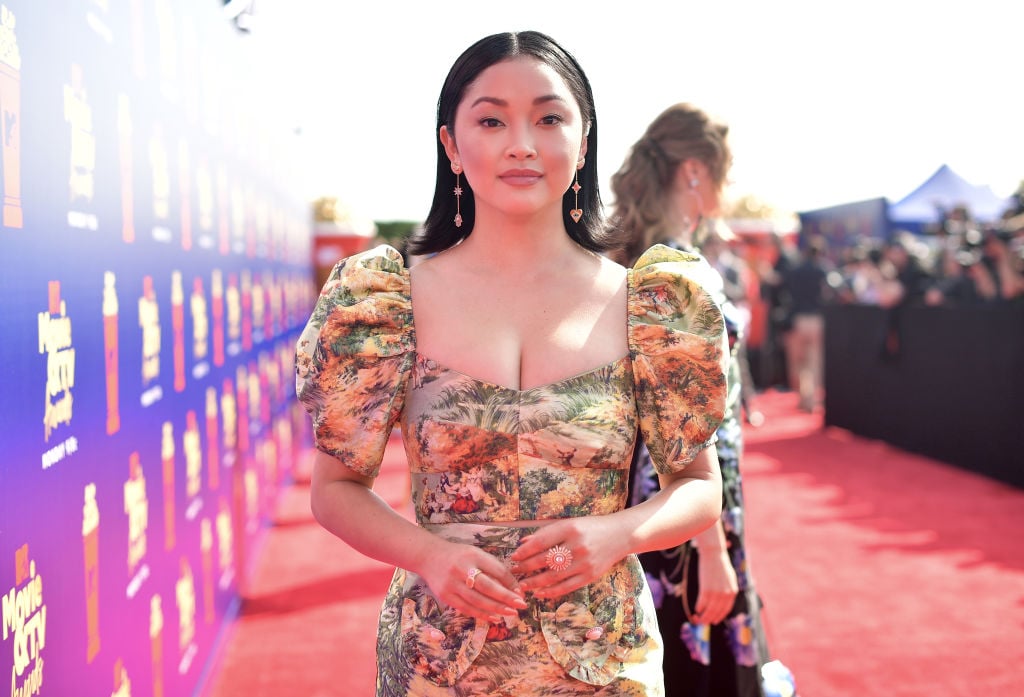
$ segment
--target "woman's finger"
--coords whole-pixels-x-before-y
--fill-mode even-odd
[[[697,601],[694,607],[694,619],[697,623],[706,624],[710,624],[709,612],[713,604],[710,593],[702,591],[698,593]]]
[[[509,573],[505,572],[509,580],[513,581],[517,590],[513,590],[505,585],[506,579],[499,579],[487,572],[480,572],[476,576],[471,589],[496,604],[500,604],[505,615],[509,611],[514,612],[527,607],[523,593],[515,579]]]
[[[533,584],[534,590],[531,591],[535,597],[542,598],[555,598],[565,595],[582,587],[588,583],[588,579],[584,576],[580,574],[572,574],[563,578],[556,578],[550,574],[543,578],[538,575],[539,583]]]
[[[522,597],[519,580],[511,570],[497,559],[493,559],[481,564],[480,569],[493,581],[507,592],[501,596],[507,598],[510,603],[512,596]]]
[[[718,624],[726,618],[732,607],[735,595],[730,593],[704,593],[698,599],[694,619],[703,624]]]
[[[577,571],[581,560],[585,555],[585,551],[579,545],[575,545],[565,541],[559,541],[543,547],[539,547],[539,543],[535,538],[529,546],[520,547],[511,557],[514,572],[521,577],[533,575],[547,571],[558,573],[570,570]]]
[[[536,564],[540,560],[542,565],[547,553],[553,548],[560,547],[572,549],[578,537],[573,529],[554,524],[545,526],[522,539],[518,547],[511,555],[510,559],[521,564],[528,561],[532,564]]]
[[[472,607],[466,613],[481,618],[493,620],[495,616],[504,616],[517,615],[519,610],[527,607],[526,602],[520,597],[510,591],[501,584],[484,572],[480,572],[468,577],[464,590],[460,590],[458,594],[464,602]],[[472,578],[472,583],[467,581]]]

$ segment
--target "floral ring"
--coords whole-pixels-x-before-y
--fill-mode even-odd
[[[570,568],[573,560],[573,555],[571,550],[561,545],[555,545],[548,550],[546,556],[546,564],[549,569],[557,572],[564,571]]]
[[[469,589],[473,589],[475,584],[475,580],[478,575],[483,572],[479,569],[474,567],[469,569],[465,578],[465,584]]]

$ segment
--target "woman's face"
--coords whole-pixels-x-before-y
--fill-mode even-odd
[[[472,189],[478,218],[490,211],[522,216],[534,215],[548,207],[561,208],[562,197],[572,183],[578,162],[586,150],[586,126],[577,103],[568,87],[557,72],[539,60],[524,56],[500,62],[484,70],[466,90],[456,112],[453,133],[443,126],[440,135],[450,159],[460,165]]]
[[[722,197],[725,185],[714,180],[710,168],[702,161],[696,158],[689,158],[681,163],[676,171],[673,195],[683,218],[693,220],[698,217],[709,218],[717,217],[720,213]]]
[[[716,217],[720,214],[722,194],[725,184],[720,184],[713,181],[709,170],[705,167],[706,175],[699,178],[698,190],[701,194],[701,198],[704,204],[703,209],[701,213],[703,217]]]

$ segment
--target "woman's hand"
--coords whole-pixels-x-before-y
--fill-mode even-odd
[[[438,539],[436,544],[424,556],[418,572],[440,601],[463,614],[485,621],[497,621],[499,617],[517,615],[519,610],[527,607],[520,585],[516,578],[499,559],[474,546]]]
[[[630,552],[620,543],[627,538],[613,516],[592,516],[563,519],[544,526],[522,540],[520,546],[510,557],[514,563],[512,570],[520,579],[521,588],[541,598],[558,597],[596,581]],[[569,551],[562,560],[554,559],[549,567],[549,553],[554,547]],[[563,561],[562,568],[550,568],[559,566],[558,561]]]
[[[452,542],[413,524],[372,491],[373,479],[355,472],[330,455],[316,451],[311,484],[311,507],[318,523],[362,553],[387,564],[414,571],[422,578],[440,601],[466,615],[487,621],[498,617],[515,615],[526,606],[516,578],[499,559],[473,546]]]
[[[700,549],[698,563],[699,590],[691,622],[712,625],[720,623],[726,618],[733,607],[738,590],[738,581],[726,547]]]

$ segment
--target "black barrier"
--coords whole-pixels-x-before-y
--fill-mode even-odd
[[[881,308],[869,306],[833,306],[826,310],[825,353],[825,423],[865,436],[1024,488],[1024,303],[987,306]]]

